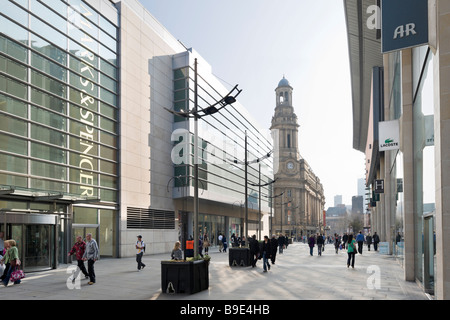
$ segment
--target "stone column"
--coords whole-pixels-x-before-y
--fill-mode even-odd
[[[405,230],[404,253],[404,268],[405,280],[410,281],[415,281],[414,264],[415,241],[414,214],[414,174],[413,133],[413,96],[412,73],[412,49],[407,49],[402,51],[402,94],[403,112],[400,121],[400,130],[401,147],[403,154],[404,180],[403,188],[404,192],[404,226]]]
[[[446,300],[450,299],[450,253],[446,246],[450,244],[450,158],[450,56],[450,1],[446,0],[436,0],[436,7],[435,16],[430,19],[430,30],[436,32],[437,46],[434,58],[434,100],[435,106],[434,110],[435,153],[436,218],[436,252],[437,278],[435,284],[435,294],[437,299],[442,300]]]

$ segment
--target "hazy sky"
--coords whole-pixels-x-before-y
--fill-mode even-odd
[[[299,150],[323,184],[326,198],[325,209],[334,205],[334,195],[342,195],[344,204],[351,204],[351,197],[357,194],[357,179],[364,177],[364,154],[352,149],[352,109],[348,47],[343,4],[343,0],[323,0],[317,1],[295,0],[139,0],[155,18],[160,21],[171,34],[189,48],[194,48],[212,67],[213,73],[231,89],[236,83],[243,90],[239,97],[240,102],[263,128],[269,129],[275,106],[275,89],[284,75],[294,89],[293,103],[299,123]]]

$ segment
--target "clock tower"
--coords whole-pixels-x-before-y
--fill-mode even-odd
[[[284,173],[291,174],[298,170],[298,165],[295,163],[301,158],[298,149],[298,128],[299,128],[297,116],[294,112],[294,108],[292,103],[293,89],[290,85],[289,81],[283,77],[275,90],[276,94],[276,104],[275,113],[272,119],[271,130],[274,135],[274,145],[277,149],[275,153],[278,157],[278,173]]]
[[[293,106],[293,88],[284,76],[275,90],[276,96],[276,105],[270,128],[274,142],[274,168],[273,201],[274,215],[271,221],[271,230],[273,234],[282,234],[298,238],[323,230],[323,210],[325,203],[322,186],[319,179],[315,176],[307,162],[300,156],[298,144],[298,119]]]

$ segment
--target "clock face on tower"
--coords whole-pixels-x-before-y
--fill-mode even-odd
[[[290,170],[291,170],[295,167],[294,166],[293,162],[288,162],[287,164],[287,168]]]

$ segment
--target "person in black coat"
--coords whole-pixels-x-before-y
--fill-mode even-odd
[[[268,272],[267,271],[268,268],[270,271],[270,266],[269,259],[271,256],[271,244],[269,239],[268,236],[264,236],[264,241],[262,244],[262,248],[263,266],[264,272]]]
[[[252,267],[256,267],[256,263],[259,257],[260,249],[259,244],[256,238],[256,235],[253,235],[250,239],[249,243],[250,255],[250,256]]]
[[[280,234],[278,238],[279,252],[281,255],[283,252],[283,250],[285,246],[285,238],[283,234]]]
[[[276,257],[278,244],[278,240],[276,238],[275,233],[270,240],[271,248],[271,260],[272,264],[275,264]]]

